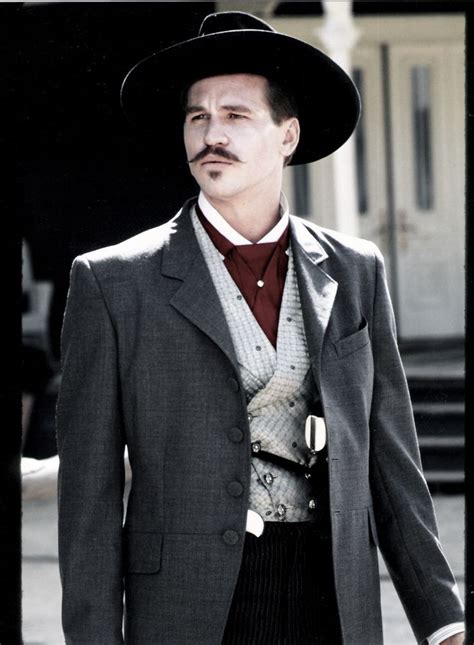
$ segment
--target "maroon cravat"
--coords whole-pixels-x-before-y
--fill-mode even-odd
[[[287,226],[277,242],[256,244],[234,245],[217,230],[207,219],[197,206],[196,210],[201,223],[215,246],[224,257],[224,264],[238,287],[258,322],[272,344],[276,348],[279,315],[288,261],[287,251],[289,240],[289,231]]]

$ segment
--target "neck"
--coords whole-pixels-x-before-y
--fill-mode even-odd
[[[206,197],[213,207],[219,212],[229,225],[241,235],[253,243],[257,242],[269,232],[278,222],[280,215],[280,190],[270,197],[267,195],[257,195],[252,199],[248,198],[234,199],[216,198],[205,193]]]

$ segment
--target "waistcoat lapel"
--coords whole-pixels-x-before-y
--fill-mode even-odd
[[[304,326],[292,253],[290,244],[288,266],[281,306],[276,351],[264,333],[223,263],[222,257],[209,238],[198,218],[192,213],[192,220],[198,241],[221,302],[234,345],[248,402],[249,410],[252,413],[300,390],[309,369],[309,365]]]
[[[212,242],[198,218],[192,210],[191,218],[201,252],[207,266],[220,301],[235,350],[240,369],[245,371],[246,390],[259,391],[275,372],[277,359],[275,350],[253,315],[249,307],[224,264],[221,255]],[[255,359],[257,353],[259,360]]]
[[[308,230],[301,221],[294,217],[290,217],[294,256],[307,342],[308,350],[315,380],[318,385],[320,381],[321,354],[322,346],[337,292],[338,283],[318,265],[329,257],[318,241]]]
[[[168,246],[164,249],[162,265],[162,274],[181,281],[182,283],[170,300],[170,304],[218,345],[238,370],[238,365],[232,341],[223,310],[207,266],[199,247],[192,225],[190,215],[190,208],[193,200],[189,200],[184,206],[182,210],[173,220]]]
[[[280,312],[277,342],[277,357],[276,368],[265,388],[259,391],[249,405],[250,411],[269,405],[283,396],[287,396],[301,389],[301,385],[305,378],[309,369],[308,356],[305,334],[294,267],[293,254],[290,246],[290,253],[287,273]]]

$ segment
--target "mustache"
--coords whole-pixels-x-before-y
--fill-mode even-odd
[[[241,162],[239,158],[234,154],[227,150],[219,146],[207,146],[198,153],[198,154],[188,161],[189,164],[197,162],[210,155],[219,156],[227,160]]]

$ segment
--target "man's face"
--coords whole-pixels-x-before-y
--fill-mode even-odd
[[[191,172],[205,194],[212,199],[230,199],[273,187],[280,181],[284,159],[296,147],[299,129],[296,119],[287,120],[278,125],[273,121],[266,95],[267,80],[263,77],[247,74],[233,74],[207,78],[194,83],[189,90],[184,127],[184,141]]]

